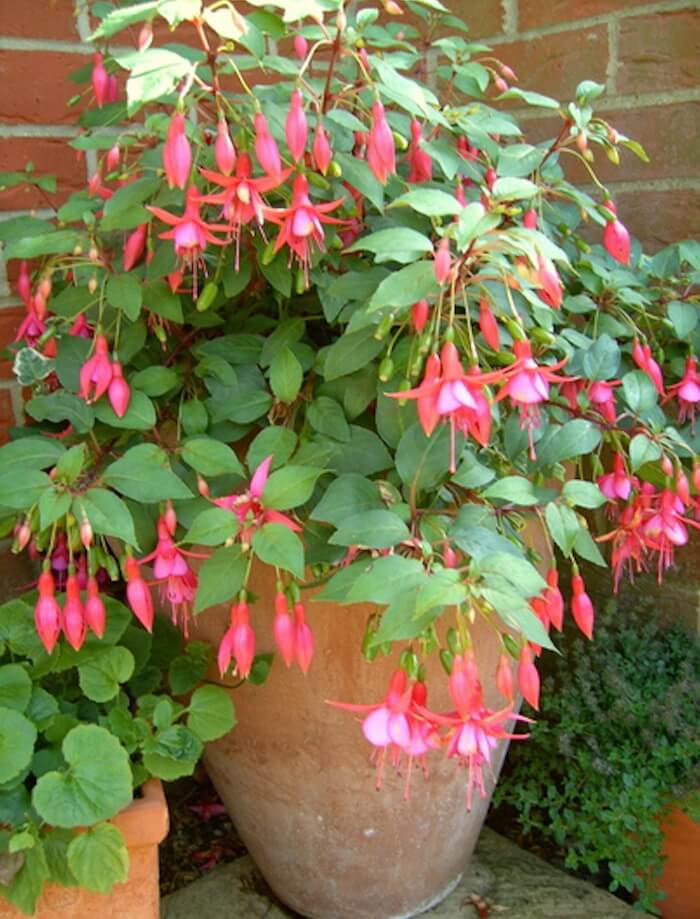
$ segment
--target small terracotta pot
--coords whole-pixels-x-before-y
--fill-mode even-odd
[[[324,700],[365,703],[382,700],[397,658],[379,658],[371,664],[364,661],[359,650],[370,606],[313,602],[313,591],[304,594],[308,620],[316,637],[316,654],[308,677],[276,661],[264,686],[244,685],[232,692],[238,723],[229,735],[209,745],[204,756],[208,771],[255,862],[278,897],[302,915],[319,919],[385,919],[415,915],[442,900],[457,884],[475,846],[507,745],[502,744],[494,755],[494,775],[487,777],[488,797],[481,799],[477,791],[472,812],[465,808],[466,771],[436,752],[429,757],[430,777],[426,780],[414,764],[409,801],[403,800],[405,775],[398,776],[387,761],[382,789],[375,792],[375,766],[369,762],[370,748],[361,733],[358,716],[325,704]],[[271,628],[275,581],[272,570],[254,566],[250,589],[258,596],[252,610],[259,651],[273,650]],[[492,682],[500,648],[493,630],[478,624],[473,631],[488,706],[499,707],[504,703]],[[217,644],[227,624],[229,609],[223,606],[200,617],[197,635]],[[444,711],[452,708],[446,694],[446,678],[437,660],[431,662],[429,707]]]
[[[111,821],[122,831],[129,853],[129,875],[126,883],[115,885],[111,893],[105,895],[74,887],[70,888],[51,884],[46,884],[35,915],[35,919],[74,919],[91,916],[101,919],[159,919],[159,888],[158,845],[167,835],[169,822],[167,805],[160,780],[151,780],[143,786],[141,798],[135,800]],[[0,919],[21,919],[25,914],[0,897]]]
[[[664,836],[663,853],[666,859],[662,875],[659,882],[659,889],[666,894],[666,898],[659,903],[663,919],[700,919],[700,823],[694,821],[686,814],[675,806],[665,814],[662,824]]]

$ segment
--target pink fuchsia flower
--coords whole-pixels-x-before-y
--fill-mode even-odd
[[[257,159],[265,173],[272,177],[279,177],[282,171],[281,160],[277,144],[270,132],[266,118],[262,113],[256,113],[254,117],[255,137],[254,146]]]
[[[107,391],[109,402],[117,417],[122,418],[126,413],[128,409],[131,397],[131,391],[129,385],[126,381],[123,376],[121,364],[116,361],[112,363],[112,371],[113,375]]]
[[[595,614],[592,602],[586,591],[584,581],[576,569],[574,569],[575,572],[572,577],[571,586],[572,590],[571,609],[574,620],[580,631],[591,641],[593,633]]]
[[[408,157],[409,165],[408,182],[418,183],[431,181],[432,177],[432,159],[429,153],[422,148],[422,128],[420,122],[414,119],[411,123],[411,140],[409,146]]]
[[[389,176],[396,173],[395,146],[393,135],[387,121],[382,102],[376,101],[372,107],[372,123],[367,141],[367,161],[370,169],[377,180],[384,186],[388,180]]]
[[[76,573],[69,573],[66,583],[66,599],[63,610],[62,625],[63,632],[69,644],[76,650],[80,650],[85,639],[87,627],[85,613],[80,594],[80,587]]]
[[[236,661],[236,673],[241,679],[245,679],[249,676],[255,656],[255,635],[249,620],[249,606],[245,600],[240,600],[232,609],[231,629],[232,633],[232,651]]]
[[[227,122],[224,117],[220,117],[217,126],[217,135],[215,145],[215,158],[217,169],[226,176],[230,176],[234,169],[236,164],[236,151],[232,140],[230,134]]]
[[[308,41],[302,34],[296,33],[294,37],[293,44],[295,54],[299,60],[304,60],[308,52]]]
[[[180,618],[185,636],[188,636],[189,611],[197,589],[197,577],[184,556],[203,557],[195,553],[186,552],[177,546],[171,533],[168,520],[163,516],[158,521],[157,530],[158,536],[155,550],[144,558],[143,562],[153,561],[153,575],[156,583],[160,583],[162,599],[168,601],[171,605],[173,623],[176,624]]]
[[[603,235],[603,243],[604,247],[611,257],[625,265],[629,265],[631,257],[631,240],[629,232],[622,222],[617,219],[615,206],[612,201],[606,200],[604,206],[615,215],[613,219],[606,222],[606,224]]]
[[[95,402],[107,391],[112,380],[113,372],[112,362],[109,356],[109,344],[104,334],[97,334],[94,340],[95,350],[93,355],[83,365],[80,371],[80,396],[88,403]]]
[[[17,330],[14,341],[25,341],[29,347],[34,347],[38,341],[47,329],[45,322],[36,314],[32,297],[27,306],[26,314]]]
[[[296,643],[296,632],[294,622],[289,612],[288,600],[284,592],[278,589],[275,598],[274,607],[273,634],[277,648],[287,667],[291,666],[295,657]]]
[[[611,563],[613,574],[613,590],[617,594],[623,572],[626,570],[631,580],[639,573],[645,569],[645,559],[647,548],[642,537],[641,525],[644,511],[643,496],[639,496],[632,504],[622,509],[615,529],[604,535],[597,537],[596,542],[612,542]]]
[[[639,480],[627,472],[624,456],[616,452],[613,461],[613,470],[600,477],[597,483],[602,493],[611,501],[617,500],[628,501],[633,490],[639,486]]]
[[[700,376],[696,357],[687,357],[683,376],[680,382],[669,387],[667,399],[673,396],[677,399],[679,408],[678,418],[681,424],[689,419],[694,434],[695,428],[695,415],[700,402]]]
[[[588,385],[587,394],[590,402],[611,425],[615,425],[617,420],[617,415],[614,390],[615,387],[621,385],[621,381],[594,381]]]
[[[192,153],[190,144],[186,134],[186,125],[185,118],[182,113],[176,112],[172,116],[163,150],[163,164],[169,188],[176,188],[185,189],[188,182],[192,165]]]
[[[123,254],[123,265],[125,271],[129,271],[140,262],[144,254],[148,228],[148,224],[142,224],[135,229],[128,237],[124,245]]]
[[[560,632],[563,627],[563,619],[564,603],[562,595],[558,585],[558,573],[556,567],[550,567],[546,577],[547,585],[543,592],[549,622]]]
[[[115,143],[109,150],[106,157],[107,172],[113,172],[118,168],[121,160],[121,151],[118,143]]]
[[[559,275],[553,263],[548,258],[540,257],[536,274],[536,278],[539,285],[539,295],[544,302],[554,309],[560,309],[563,297],[563,286]]]
[[[664,384],[662,371],[657,361],[653,358],[650,346],[647,344],[641,345],[636,337],[633,342],[632,353],[632,358],[639,368],[649,376],[660,395],[664,396]]]
[[[35,627],[38,635],[47,652],[51,654],[57,642],[61,628],[61,612],[55,597],[55,584],[53,576],[50,570],[44,570],[39,577],[38,584],[39,597],[35,606]]]
[[[280,231],[274,246],[274,253],[278,252],[285,245],[289,247],[290,260],[295,256],[303,270],[308,284],[308,271],[314,247],[325,250],[323,224],[343,224],[342,220],[327,216],[329,212],[335,210],[345,201],[341,198],[330,202],[312,204],[308,194],[308,181],[305,175],[300,174],[295,177],[292,190],[292,200],[289,208],[281,209],[265,208],[265,218],[280,225]]]
[[[447,281],[450,275],[452,264],[452,259],[449,247],[449,238],[443,237],[439,242],[434,252],[434,272],[437,282],[442,285]]]
[[[289,517],[274,509],[265,508],[262,500],[264,491],[273,457],[270,455],[263,460],[256,469],[251,478],[248,488],[241,492],[226,496],[213,499],[213,503],[217,506],[233,512],[238,519],[241,526],[238,537],[243,544],[249,545],[255,531],[266,523],[277,523],[285,526],[294,532],[299,532],[301,528]]]
[[[498,352],[501,346],[499,326],[486,298],[481,297],[479,305],[479,324],[480,330],[488,346],[494,351]]]
[[[514,684],[513,671],[510,658],[508,654],[502,653],[499,658],[496,671],[496,685],[499,692],[504,698],[510,702],[514,701]]]
[[[113,74],[108,76],[107,89],[107,95],[106,100],[108,104],[113,104],[119,101],[119,87],[116,75]]]
[[[518,667],[518,682],[520,691],[525,699],[537,711],[539,708],[540,680],[538,672],[534,662],[532,649],[527,643],[522,646],[520,653]]]
[[[294,162],[296,163],[304,156],[308,135],[308,122],[303,109],[303,98],[300,90],[296,89],[292,92],[290,104],[285,123],[285,134],[288,148]]]
[[[654,496],[656,507],[652,507],[647,510],[642,527],[642,538],[646,548],[658,553],[658,580],[661,584],[664,570],[673,565],[675,548],[687,544],[689,537],[687,525],[700,529],[700,523],[683,516],[684,508],[682,500],[670,489],[666,489]]]
[[[85,317],[84,313],[80,313],[74,320],[69,329],[67,334],[88,339],[92,337],[92,330]]]
[[[322,175],[326,175],[332,159],[332,152],[329,140],[326,132],[320,121],[317,126],[312,147],[312,161],[314,166]]]
[[[97,580],[94,576],[89,576],[87,583],[87,599],[85,605],[85,621],[87,626],[98,638],[102,638],[104,634],[106,626],[106,611],[105,606],[100,594],[99,584]]]
[[[149,588],[141,574],[139,563],[131,556],[127,556],[125,563],[125,570],[127,582],[126,589],[128,603],[136,617],[146,630],[151,632],[153,627],[154,610],[152,597]]]
[[[312,631],[305,618],[305,610],[303,604],[297,600],[294,606],[294,612],[295,616],[294,625],[295,630],[294,643],[295,658],[305,676],[308,672],[314,655],[315,647],[315,642]]]
[[[109,77],[105,68],[103,56],[99,51],[94,54],[94,62],[91,77],[92,86],[95,98],[98,108],[102,108],[104,104],[108,101],[109,83]]]
[[[27,307],[31,299],[31,281],[28,268],[28,264],[26,260],[22,260],[20,266],[15,286],[16,292]]]

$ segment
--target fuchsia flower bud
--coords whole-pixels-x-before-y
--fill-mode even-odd
[[[224,634],[219,645],[217,656],[217,665],[222,679],[229,669],[233,655],[233,638],[234,632],[231,626]]]
[[[305,620],[305,611],[302,602],[296,602],[294,606],[295,620],[295,651],[296,659],[303,673],[307,674],[314,656],[315,644],[314,638],[311,629]]]
[[[299,60],[303,60],[306,56],[308,52],[308,41],[302,34],[298,33],[294,37],[293,43],[295,54]]]
[[[192,164],[192,154],[191,147],[186,135],[186,125],[184,113],[176,112],[172,116],[163,150],[163,164],[169,188],[176,188],[184,189],[188,182]]]
[[[87,591],[88,595],[84,609],[86,626],[100,639],[104,636],[106,625],[106,611],[104,603],[101,597],[98,583],[95,577],[91,576],[88,580],[87,585]]]
[[[300,90],[296,89],[292,93],[290,106],[285,123],[285,134],[288,148],[295,163],[304,156],[308,134],[308,123],[303,108],[303,98]]]
[[[233,654],[236,660],[236,669],[239,676],[243,679],[248,678],[255,656],[255,637],[254,632],[249,622],[249,608],[246,601],[239,601],[232,609],[232,621],[231,625],[232,635],[231,645]]]
[[[538,216],[536,211],[532,208],[529,208],[523,216],[523,224],[525,228],[532,229],[537,229],[538,221]]]
[[[141,575],[138,562],[131,556],[127,556],[125,564],[127,583],[126,589],[128,602],[134,614],[147,631],[151,632],[153,627],[154,610],[152,598],[147,585]]]
[[[282,171],[280,154],[276,142],[270,133],[266,117],[261,113],[256,113],[254,117],[255,135],[255,141],[254,145],[256,156],[263,170],[270,176],[278,176]]]
[[[607,252],[615,259],[625,265],[629,265],[631,257],[631,240],[629,232],[622,222],[615,218],[607,222],[603,234],[603,245]],[[603,205],[615,215],[616,211],[614,204],[610,201],[605,201]]]
[[[449,277],[451,269],[452,261],[449,247],[450,243],[448,238],[444,237],[440,241],[434,254],[434,273],[437,281],[441,285],[445,283]]]
[[[444,549],[443,554],[443,563],[445,568],[452,569],[457,567],[458,561],[457,554],[451,545],[447,544]]]
[[[537,281],[540,285],[539,294],[542,300],[554,309],[560,309],[563,297],[563,287],[558,273],[553,263],[548,259],[544,257],[540,257],[537,273]]]
[[[112,363],[112,377],[108,389],[108,397],[110,404],[116,415],[120,418],[124,417],[128,409],[131,397],[131,393],[129,385],[123,377],[122,368],[120,363],[116,361]]]
[[[27,520],[26,519],[16,525],[13,532],[14,540],[13,547],[13,551],[20,552],[24,550],[29,543],[32,537],[32,530]]]
[[[139,51],[142,52],[146,51],[151,46],[153,39],[153,29],[151,21],[146,21],[143,25],[139,33],[137,46]]]
[[[585,589],[585,585],[581,576],[577,573],[573,575],[571,584],[573,595],[571,602],[572,613],[577,626],[580,630],[588,639],[592,639],[593,635],[594,619],[595,615],[592,602]]]
[[[546,575],[547,586],[544,591],[544,599],[546,604],[547,614],[550,622],[558,631],[562,631],[563,623],[564,601],[558,586],[558,573],[556,568],[551,567]]]
[[[455,189],[455,196],[458,201],[463,207],[467,205],[468,202],[464,188],[464,182],[461,176],[458,176]]]
[[[275,611],[273,623],[273,634],[278,649],[287,667],[290,666],[295,657],[296,647],[296,629],[288,608],[287,597],[282,591],[278,591],[275,598]]]
[[[417,334],[421,334],[429,318],[429,305],[427,299],[423,299],[415,303],[411,308],[411,322]]]
[[[374,176],[382,185],[386,184],[388,177],[396,173],[395,150],[395,145],[392,133],[387,121],[382,103],[378,101],[373,104],[372,111],[372,124],[369,134],[367,145],[367,162]]]
[[[500,76],[496,76],[494,79],[494,84],[499,93],[504,93],[508,91],[509,87],[507,81]]]
[[[148,224],[142,224],[135,229],[128,237],[124,245],[123,254],[123,266],[125,271],[129,271],[140,262],[144,252],[148,230]]]
[[[700,403],[700,376],[698,372],[697,361],[696,357],[688,357],[686,361],[683,376],[680,381],[669,388],[669,397],[673,396],[677,398],[679,408],[678,419],[682,424],[689,418],[691,425],[691,431],[695,431],[695,416],[697,408]]]
[[[43,570],[38,580],[39,597],[35,607],[35,625],[37,633],[47,652],[51,654],[56,644],[61,628],[61,612],[54,595],[55,589],[54,579],[50,570]]]
[[[489,167],[486,171],[484,176],[485,182],[488,188],[492,189],[497,179],[497,173],[493,167]]]
[[[81,648],[86,636],[86,623],[84,610],[80,594],[80,588],[77,576],[73,573],[69,573],[66,583],[66,600],[63,610],[63,632],[69,644],[77,651]]]
[[[498,323],[492,312],[486,299],[482,297],[479,305],[480,309],[479,324],[481,332],[488,346],[495,351],[499,351],[501,346],[500,337],[500,333]]]
[[[430,181],[432,178],[432,159],[428,152],[423,149],[421,145],[422,139],[422,128],[420,122],[414,119],[411,123],[411,140],[408,153],[409,167],[408,181],[416,183]]]
[[[101,173],[97,170],[90,178],[88,182],[88,197],[94,197],[100,191],[102,179]]]
[[[106,99],[107,103],[112,104],[117,102],[119,98],[119,88],[116,75],[113,74],[108,76],[107,89],[107,95]]]
[[[28,264],[26,260],[22,260],[20,266],[19,272],[16,284],[16,290],[19,296],[26,305],[29,305],[31,298],[31,282],[28,268]]]
[[[675,493],[685,506],[689,506],[692,502],[690,491],[690,483],[682,468],[680,467],[676,470],[675,483]]]
[[[533,652],[527,643],[521,649],[518,667],[518,681],[521,694],[530,705],[537,710],[539,706],[540,680],[538,672],[533,659]]]
[[[498,690],[503,697],[509,701],[512,701],[514,697],[514,678],[509,656],[503,652],[500,656],[496,672],[496,685]]]
[[[312,147],[312,158],[314,166],[322,175],[326,176],[332,157],[332,152],[326,131],[320,123],[317,126]]]
[[[83,516],[80,526],[80,534],[81,542],[84,548],[87,549],[93,544],[93,529],[87,516]]]
[[[236,152],[225,117],[221,117],[218,122],[217,127],[217,136],[215,146],[215,159],[217,167],[224,175],[231,175],[235,167],[236,161]]]
[[[95,338],[95,350],[93,354],[83,365],[80,371],[80,396],[88,403],[95,402],[108,390],[113,374],[112,364],[109,357],[109,346],[106,337],[99,333]]]
[[[98,107],[101,108],[108,100],[108,88],[109,78],[103,62],[103,56],[100,52],[96,52],[94,56],[94,63],[91,78],[94,95]]]
[[[171,501],[168,499],[162,518],[168,533],[171,537],[175,535],[177,527],[177,516]]]
[[[118,143],[115,143],[109,150],[106,157],[107,172],[113,172],[119,167],[121,156],[121,151]]]
[[[632,358],[639,368],[649,376],[660,395],[664,395],[664,384],[662,371],[657,361],[653,358],[650,346],[647,344],[641,345],[636,337],[633,342],[632,353]]]

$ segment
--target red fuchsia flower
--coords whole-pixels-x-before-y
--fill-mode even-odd
[[[15,288],[17,293],[24,303],[28,306],[31,299],[31,281],[28,269],[28,264],[26,260],[22,260],[20,266]]]
[[[624,457],[620,453],[616,453],[613,460],[613,470],[599,478],[597,483],[602,493],[611,501],[617,500],[628,501],[634,489],[638,488],[639,484],[637,477],[630,475],[627,471]]]
[[[97,105],[100,109],[108,100],[108,90],[109,78],[103,62],[103,56],[100,52],[96,52],[93,58],[94,62],[91,76],[91,80],[94,94]]]
[[[92,337],[92,330],[88,323],[84,314],[80,313],[74,320],[69,329],[67,334],[88,339]]]
[[[411,139],[408,154],[409,167],[408,182],[417,183],[431,181],[433,165],[431,155],[422,148],[422,128],[420,122],[414,119],[411,123]]]
[[[479,324],[480,330],[488,346],[494,351],[498,352],[501,346],[500,333],[498,323],[491,310],[488,301],[482,297],[479,304],[480,313],[479,316]]]
[[[593,633],[595,614],[592,602],[586,591],[584,581],[575,568],[571,583],[572,592],[571,607],[574,620],[579,629],[589,640],[593,638]]]
[[[660,367],[657,361],[653,358],[650,346],[647,344],[641,345],[636,337],[633,342],[632,353],[632,358],[639,368],[649,376],[660,395],[664,396],[664,388],[663,375]]]
[[[149,589],[140,572],[139,563],[131,556],[127,556],[125,563],[125,570],[127,582],[126,589],[128,602],[135,616],[148,632],[152,632],[154,613],[153,600]]]
[[[276,142],[270,133],[266,117],[261,113],[256,113],[254,117],[255,135],[254,147],[256,156],[261,167],[268,176],[278,177],[282,171],[280,153]]]
[[[612,541],[611,565],[613,570],[613,590],[617,594],[623,571],[627,571],[630,580],[634,580],[634,575],[644,570],[646,549],[641,528],[644,510],[644,496],[640,495],[632,504],[624,508],[620,514],[617,528],[602,536],[597,537],[596,541],[601,542]]]
[[[265,215],[267,219],[280,225],[280,230],[274,246],[274,253],[278,252],[285,245],[289,247],[290,260],[295,256],[303,270],[308,284],[308,271],[314,247],[325,250],[323,224],[342,224],[344,220],[327,216],[329,212],[335,210],[345,201],[341,198],[330,202],[312,204],[308,194],[308,181],[305,175],[299,173],[294,179],[291,204],[289,208],[281,209],[265,208]]]
[[[121,151],[118,143],[115,143],[109,150],[106,157],[107,172],[114,172],[119,166],[121,158]]]
[[[466,136],[462,135],[458,137],[457,148],[460,156],[468,161],[473,162],[478,158],[478,149],[472,146]]]
[[[122,418],[126,413],[129,406],[131,395],[131,391],[129,385],[123,377],[122,366],[118,361],[112,362],[112,369],[113,375],[107,391],[109,402],[117,417]]]
[[[110,104],[113,104],[119,101],[119,88],[116,75],[113,74],[108,76],[106,101]]]
[[[106,611],[104,603],[101,597],[98,581],[94,576],[90,576],[87,582],[87,599],[84,609],[86,626],[100,639],[104,636],[106,625]]]
[[[563,627],[563,621],[564,603],[562,595],[558,585],[558,573],[556,567],[550,567],[546,577],[547,585],[544,590],[543,595],[545,601],[547,614],[550,623],[560,632]]]
[[[217,135],[215,145],[215,159],[218,170],[226,176],[230,176],[235,167],[236,161],[236,151],[232,140],[230,134],[227,122],[224,117],[220,117],[217,126]]]
[[[300,90],[296,89],[292,92],[289,110],[285,122],[285,135],[288,148],[294,162],[296,163],[304,156],[308,135],[308,122],[303,109],[303,98]]]
[[[429,303],[425,298],[415,303],[411,308],[411,322],[413,327],[417,334],[421,334],[427,323],[429,316]]]
[[[197,589],[197,577],[184,556],[201,557],[200,555],[180,549],[174,542],[167,520],[162,516],[158,521],[157,530],[158,538],[154,551],[144,558],[143,562],[153,561],[153,573],[155,582],[161,584],[161,593],[163,601],[167,600],[171,605],[173,623],[176,624],[180,618],[185,636],[188,636],[189,611]]]
[[[617,415],[614,388],[621,385],[621,381],[593,381],[588,387],[587,394],[591,403],[611,425],[615,425],[617,420]]]
[[[308,672],[314,655],[315,647],[315,642],[312,631],[305,618],[305,610],[303,604],[297,600],[294,606],[295,621],[294,622],[295,631],[294,644],[296,660],[305,676]]]
[[[532,208],[530,208],[524,213],[523,218],[523,224],[525,228],[530,229],[537,229],[538,223],[538,216],[536,211]]]
[[[554,309],[560,309],[563,297],[563,288],[560,277],[553,263],[548,258],[540,257],[536,274],[537,282],[539,285],[539,295],[544,302]]]
[[[73,573],[69,573],[66,583],[66,599],[63,610],[62,624],[63,632],[69,644],[76,650],[80,650],[85,639],[87,627],[84,610],[80,594],[80,587],[77,576]]]
[[[241,679],[245,679],[249,676],[255,656],[255,635],[249,621],[249,606],[245,600],[240,600],[232,609],[231,629],[232,633],[232,649],[236,662],[236,673]]]
[[[295,641],[296,633],[294,622],[289,612],[288,600],[283,591],[278,590],[275,597],[273,627],[273,635],[278,649],[287,667],[291,666],[295,656],[296,645]]]
[[[464,186],[464,181],[461,176],[458,176],[456,183],[455,190],[455,197],[461,206],[465,207],[468,203],[468,200],[466,194]]]
[[[607,221],[603,235],[603,245],[607,252],[615,259],[625,265],[629,265],[631,257],[631,240],[629,232],[622,222],[617,219],[616,212],[616,208],[612,201],[606,200],[603,204],[615,217],[611,220]]]
[[[332,152],[329,140],[326,132],[320,121],[317,126],[312,147],[312,162],[314,166],[322,175],[326,175],[332,159]]]
[[[689,537],[686,523],[700,530],[700,523],[683,516],[684,508],[683,502],[672,490],[667,488],[655,496],[657,506],[649,509],[642,527],[642,538],[647,548],[658,553],[658,561],[657,570],[659,583],[661,583],[664,571],[673,565],[675,548],[687,544]]]
[[[527,643],[522,646],[520,653],[518,667],[518,682],[521,694],[530,705],[537,710],[539,709],[540,679],[538,672],[533,659],[533,651]]]
[[[691,424],[691,431],[695,433],[695,419],[696,411],[700,402],[700,375],[698,371],[697,359],[693,357],[688,357],[685,364],[684,374],[680,382],[669,387],[667,399],[673,396],[677,399],[679,408],[678,419],[682,424],[689,419]]]
[[[55,584],[53,576],[50,570],[44,570],[39,577],[38,582],[39,596],[35,608],[35,627],[38,635],[47,652],[51,654],[57,642],[61,628],[61,612],[55,597]]]
[[[389,176],[396,173],[395,145],[393,136],[387,121],[382,102],[376,101],[372,107],[372,123],[367,142],[367,162],[375,178],[384,186],[388,180]]]
[[[169,188],[176,188],[185,189],[188,182],[192,165],[192,150],[186,134],[186,123],[184,114],[176,111],[172,116],[163,150],[163,164]]]
[[[123,265],[125,271],[129,271],[139,263],[144,254],[148,229],[148,224],[142,224],[135,229],[128,237],[124,245],[123,254]]]
[[[194,276],[194,296],[197,292],[197,269],[200,263],[203,264],[203,253],[209,243],[220,246],[226,245],[225,241],[214,236],[212,231],[227,231],[227,226],[214,224],[208,225],[200,217],[200,201],[196,187],[192,186],[186,192],[186,202],[184,214],[178,217],[158,207],[147,206],[148,210],[165,223],[174,228],[160,234],[158,238],[173,240],[176,255],[181,261],[183,265],[192,268]]]
[[[499,658],[496,673],[496,685],[499,692],[504,698],[510,702],[514,701],[514,683],[513,672],[509,655],[502,653]]]
[[[108,389],[112,379],[113,373],[112,363],[109,356],[109,344],[104,334],[96,334],[94,341],[95,349],[93,354],[83,365],[80,371],[80,395],[88,404],[97,401]]]
[[[34,347],[37,342],[46,331],[47,327],[43,320],[39,318],[34,308],[33,299],[30,299],[25,316],[20,325],[15,336],[14,341],[25,341],[29,347]]]
[[[515,362],[508,370],[509,377],[496,397],[496,402],[508,397],[519,408],[521,417],[521,427],[528,429],[530,456],[534,461],[536,457],[533,438],[533,429],[540,424],[540,404],[549,400],[550,382],[562,383],[567,382],[570,378],[558,376],[555,372],[566,363],[566,359],[549,366],[539,366],[532,356],[531,342],[526,341],[515,341],[513,347],[516,358]]]
[[[273,457],[270,455],[264,459],[256,469],[246,490],[231,495],[213,499],[213,503],[217,506],[233,512],[239,520],[241,527],[238,536],[243,544],[249,544],[255,531],[265,523],[278,523],[285,526],[295,532],[299,532],[301,528],[289,517],[276,510],[264,507],[262,500],[264,488],[268,478]]]
[[[293,44],[295,54],[299,60],[304,60],[308,52],[308,41],[302,34],[296,33],[294,37]]]
[[[572,412],[577,412],[579,408],[578,395],[585,389],[586,385],[584,380],[573,378],[560,385],[560,393],[565,399]]]
[[[449,239],[445,236],[439,242],[434,252],[434,272],[437,282],[442,285],[448,280],[451,271],[452,261],[449,245]]]

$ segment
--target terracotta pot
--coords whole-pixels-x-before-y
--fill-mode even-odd
[[[388,763],[380,792],[374,791],[375,771],[356,716],[323,703],[326,699],[363,703],[381,700],[397,658],[364,662],[359,650],[370,606],[313,602],[311,592],[304,597],[317,645],[316,656],[306,679],[296,668],[288,670],[277,660],[264,686],[245,685],[232,692],[239,724],[228,736],[208,746],[205,756],[208,771],[255,862],[278,897],[302,915],[319,919],[382,919],[415,915],[442,900],[457,884],[478,839],[489,801],[476,795],[472,812],[465,805],[466,772],[437,752],[429,758],[430,777],[426,781],[414,765],[409,802],[402,799],[405,776],[398,776]],[[269,568],[254,570],[250,587],[257,596],[252,613],[260,650],[273,649],[271,627],[275,579]],[[487,705],[503,704],[490,680],[500,653],[493,632],[482,626],[475,629]],[[228,617],[228,607],[210,611],[200,619],[197,637],[218,643]],[[435,660],[431,683],[445,694],[435,691],[427,702],[439,710],[447,710],[446,677]],[[499,771],[506,748],[503,743],[494,756],[495,774]],[[487,780],[489,797],[496,775]]]
[[[144,785],[142,797],[134,801],[111,821],[123,832],[129,855],[129,875],[126,883],[116,885],[110,894],[105,895],[78,888],[71,888],[50,884],[46,885],[35,915],[35,919],[76,919],[80,917],[94,916],[100,919],[159,919],[159,890],[158,845],[167,835],[169,822],[167,805],[160,780],[152,780]],[[0,897],[0,919],[20,919],[24,914]]]
[[[666,894],[666,898],[659,904],[663,919],[700,919],[700,823],[694,821],[676,806],[667,812],[662,823],[664,838],[663,854],[667,857],[658,888]]]

